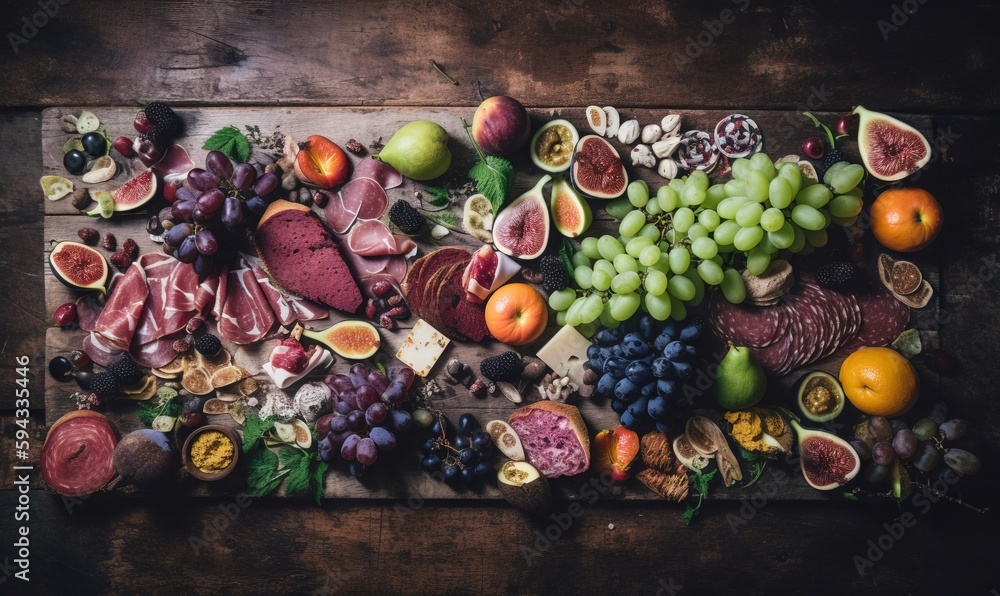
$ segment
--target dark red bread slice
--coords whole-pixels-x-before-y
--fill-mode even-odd
[[[444,326],[443,333],[455,332],[457,336],[451,338],[461,341],[466,338],[475,342],[480,342],[489,337],[485,316],[485,303],[476,304],[466,299],[466,291],[462,279],[467,264],[457,264],[448,270],[447,277],[439,293],[439,302],[438,306]]]
[[[357,283],[342,256],[336,242],[317,216],[307,207],[279,199],[270,205],[258,225],[256,235],[257,250],[272,277],[286,289],[345,312],[354,313],[362,304],[362,296]]]
[[[428,293],[427,282],[439,269],[457,262],[468,262],[471,258],[471,254],[465,249],[450,247],[436,250],[414,261],[407,272],[402,284],[402,288],[404,299],[411,311],[426,319],[427,317],[422,314],[424,309],[424,300]]]

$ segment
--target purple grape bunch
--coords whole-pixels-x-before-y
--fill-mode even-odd
[[[160,221],[169,221],[173,224],[164,236],[164,251],[185,263],[191,263],[200,275],[211,273],[236,251],[241,227],[263,214],[268,204],[277,198],[275,192],[279,185],[279,178],[273,173],[264,171],[248,163],[233,164],[226,155],[218,151],[211,151],[206,155],[205,168],[194,168],[188,172],[185,185],[176,190],[176,197],[172,205],[161,213]]]
[[[401,407],[408,399],[408,392],[414,381],[414,371],[407,367],[393,367],[386,374],[363,363],[355,363],[347,375],[334,373],[327,376],[325,382],[332,390],[333,412],[322,417],[317,421],[317,432],[320,438],[318,447],[321,458],[329,464],[340,458],[351,463],[350,470],[353,475],[360,477],[366,468],[377,461],[379,453],[391,451],[397,444],[397,434],[412,427],[413,421],[410,412]]]

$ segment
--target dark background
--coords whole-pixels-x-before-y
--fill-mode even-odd
[[[601,3],[593,0],[481,2],[111,2],[51,0],[58,12],[33,33],[23,23],[41,10],[37,1],[0,3],[0,123],[0,421],[0,563],[15,559],[13,450],[15,357],[28,354],[32,362],[34,460],[45,433],[42,396],[44,327],[42,200],[39,192],[41,107],[64,105],[130,105],[138,99],[160,99],[175,105],[468,106],[470,115],[482,96],[512,94],[530,107],[603,105],[687,108],[845,112],[860,103],[877,110],[932,115],[941,152],[920,180],[944,204],[947,226],[931,250],[940,259],[941,342],[961,366],[960,374],[944,378],[939,391],[955,412],[981,428],[986,471],[962,484],[964,496],[979,506],[995,505],[998,428],[995,297],[1000,281],[983,263],[995,263],[998,247],[1000,84],[997,3],[936,0],[850,3],[669,2]],[[546,525],[534,525],[504,503],[433,502],[403,513],[393,502],[330,501],[321,508],[303,501],[257,499],[215,536],[204,531],[234,500],[100,498],[69,504],[43,490],[35,476],[31,495],[31,583],[16,581],[0,566],[0,593],[495,593],[758,593],[999,594],[1000,581],[995,570],[995,511],[979,515],[946,501],[927,507],[881,503],[768,501],[743,525],[739,502],[708,502],[695,526],[685,527],[675,506],[612,503],[592,505],[550,548],[526,561],[523,551]],[[860,575],[854,562],[881,539],[885,552]],[[711,42],[679,69],[687,45],[708,28]],[[429,66],[433,59],[461,84],[452,86]],[[195,554],[189,537],[212,538]],[[712,24],[726,9],[735,11],[729,24]],[[900,534],[899,518],[915,522]]]

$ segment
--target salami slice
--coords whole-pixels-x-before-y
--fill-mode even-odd
[[[905,329],[909,321],[909,308],[897,300],[884,288],[872,286],[868,291],[855,296],[861,312],[861,325],[857,336],[843,346],[846,351],[854,351],[862,347],[874,347],[887,345],[896,339]]]
[[[787,321],[782,319],[780,305],[761,307],[750,305],[736,305],[729,302],[723,296],[716,294],[713,298],[710,309],[710,322],[717,335],[723,340],[750,347],[766,347],[778,341],[784,334],[787,329]]]
[[[40,459],[40,467],[43,479],[48,487],[58,494],[70,497],[78,497],[91,494],[103,488],[116,474],[113,462],[113,455],[117,440],[114,432],[104,415],[90,410],[78,410],[65,415],[55,422],[49,431],[43,446]]]
[[[861,324],[861,312],[857,302],[852,295],[824,289],[823,291],[830,300],[834,315],[833,324],[833,335],[826,350],[821,355],[821,359],[830,356],[843,344],[856,336]]]
[[[783,363],[787,358],[790,345],[790,336],[787,333],[776,342],[762,348],[752,347],[750,349],[753,354],[764,368],[767,372],[777,373]]]

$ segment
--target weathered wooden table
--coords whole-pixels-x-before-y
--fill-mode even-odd
[[[13,519],[20,496],[14,444],[16,357],[30,359],[30,461],[36,461],[49,412],[42,396],[61,389],[45,379],[45,320],[57,303],[43,288],[43,248],[59,218],[46,218],[36,179],[45,171],[43,106],[115,106],[140,98],[162,99],[201,115],[226,104],[249,125],[265,115],[277,122],[301,122],[275,106],[328,106],[393,105],[470,116],[481,95],[511,94],[531,107],[606,104],[694,114],[703,109],[752,112],[772,136],[809,137],[809,123],[788,116],[797,109],[842,112],[854,105],[931,116],[923,121],[939,151],[919,182],[941,198],[948,222],[941,238],[921,258],[940,263],[938,316],[927,322],[961,367],[958,375],[942,378],[939,390],[957,414],[975,421],[982,432],[983,475],[963,480],[962,493],[981,506],[993,504],[1000,409],[990,401],[998,373],[992,363],[998,239],[992,205],[1000,186],[995,142],[990,133],[998,122],[996,53],[987,24],[998,15],[992,5],[948,6],[914,3],[846,9],[795,3],[775,9],[737,1],[712,7],[685,2],[625,9],[575,0],[565,2],[381,6],[362,3],[312,5],[155,3],[125,10],[95,3],[59,5],[42,19],[38,3],[7,3],[11,50],[5,51],[2,138],[7,149],[0,159],[0,239],[3,289],[0,414],[5,427],[0,478],[3,538],[13,542],[23,521]],[[332,500],[320,508],[298,499],[237,499],[231,494],[64,500],[43,491],[36,471],[30,474],[30,586],[40,592],[318,592],[438,593],[623,591],[627,593],[818,592],[989,593],[1000,585],[991,572],[990,540],[996,514],[976,515],[950,503],[894,504],[787,501],[777,480],[732,495],[742,500],[708,503],[694,528],[683,527],[677,507],[653,502],[582,502],[583,515],[534,524],[500,501],[431,501],[420,491],[376,501]],[[0,570],[2,584],[24,594],[29,587]],[[432,69],[432,59],[460,83],[454,86]],[[0,557],[17,558],[8,546]]]

